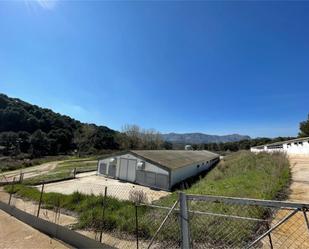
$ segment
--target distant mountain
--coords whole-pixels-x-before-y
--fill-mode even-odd
[[[220,135],[210,135],[202,133],[185,133],[181,134],[177,133],[170,133],[166,134],[162,134],[163,140],[174,143],[198,144],[205,143],[215,143],[234,142],[249,139],[251,139],[250,136],[244,135],[235,134],[219,136]]]

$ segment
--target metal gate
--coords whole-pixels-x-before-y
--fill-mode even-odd
[[[156,248],[154,241],[160,234],[165,233],[164,229],[168,229],[169,233],[173,233],[176,229],[175,225],[165,221],[173,210],[179,212],[180,242],[181,249],[199,248],[244,249],[258,248],[309,249],[309,223],[308,219],[309,203],[302,203],[253,199],[216,196],[202,195],[188,195],[180,192],[178,201],[179,203],[179,210],[174,204],[154,235],[153,236],[147,248]]]
[[[182,222],[183,227],[182,239],[184,244],[184,248],[198,248],[207,246],[207,248],[243,248],[247,249],[252,248],[309,248],[309,227],[308,218],[309,204],[289,202],[226,197],[214,196],[188,195],[182,194],[186,203],[185,205],[187,216]]]

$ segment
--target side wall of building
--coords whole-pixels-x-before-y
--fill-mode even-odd
[[[200,174],[201,172],[209,170],[213,165],[219,161],[219,156],[218,158],[193,164],[189,166],[183,167],[176,170],[171,171],[171,186],[175,186],[174,185],[183,181],[193,176]]]
[[[309,155],[309,140],[304,140],[302,141],[288,142],[283,142],[282,145],[278,145],[274,146],[270,145],[269,146],[265,145],[266,146],[252,147],[250,150],[255,153],[264,152],[274,153],[275,152],[282,152],[287,154],[288,155]]]

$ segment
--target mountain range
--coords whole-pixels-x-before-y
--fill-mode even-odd
[[[169,133],[165,134],[162,134],[162,136],[163,140],[174,143],[192,144],[213,143],[217,143],[234,142],[244,140],[250,140],[251,138],[250,136],[237,134],[225,135],[219,136],[221,135],[212,135],[201,133],[181,133],[183,134],[177,133]]]

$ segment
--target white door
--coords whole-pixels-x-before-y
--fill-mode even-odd
[[[119,175],[119,179],[126,180],[127,180],[128,163],[128,160],[126,159],[121,158],[120,161]]]
[[[128,160],[128,164],[127,179],[129,181],[134,182],[136,177],[136,169],[137,161],[135,160]]]

